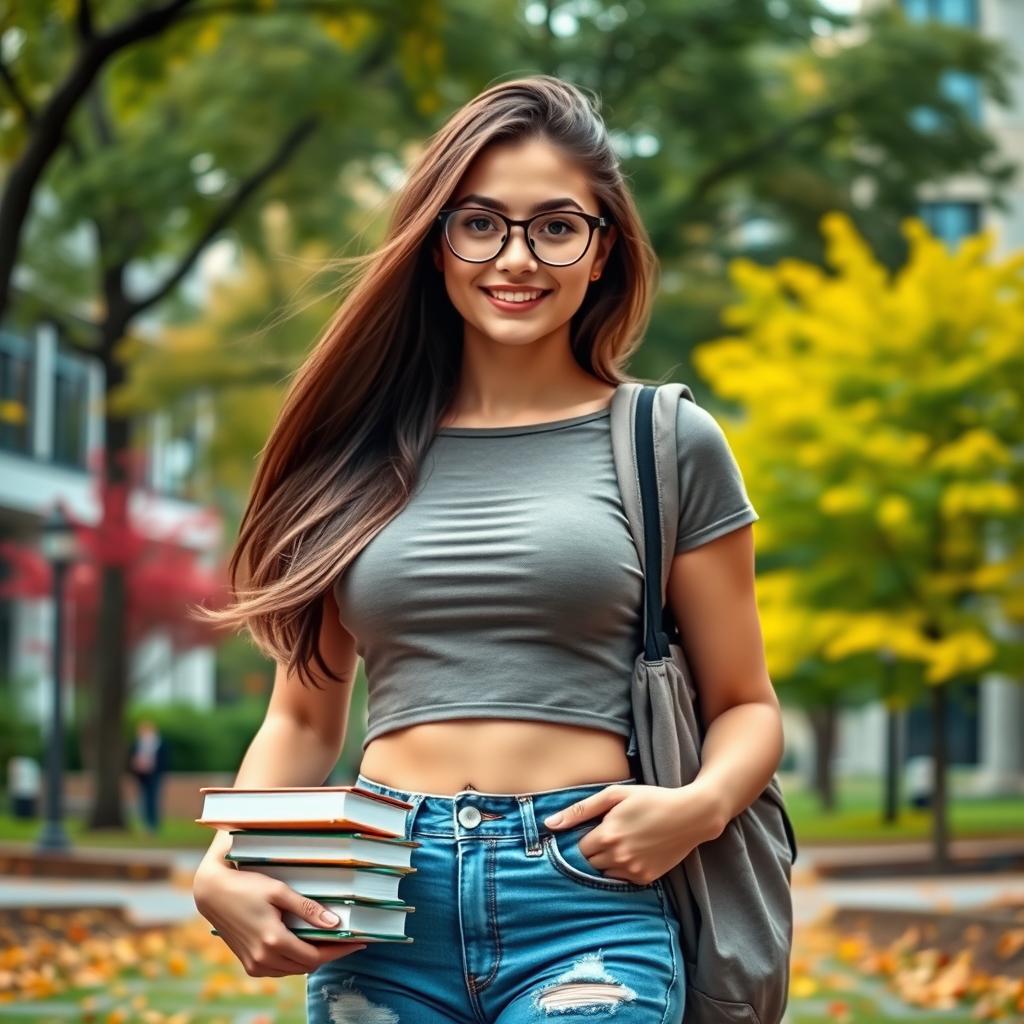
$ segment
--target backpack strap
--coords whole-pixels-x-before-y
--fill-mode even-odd
[[[678,382],[648,385],[633,381],[621,382],[612,400],[610,425],[615,466],[624,509],[638,553],[644,577],[644,656],[653,661],[669,654],[668,644],[678,631],[666,601],[668,580],[674,553],[680,507],[677,436],[677,410],[680,399],[695,400],[689,386]]]
[[[640,497],[645,566],[662,566],[663,532],[659,525],[659,482],[657,476],[653,411],[655,387],[645,385],[636,397],[634,427],[635,457]],[[660,573],[644,572],[644,647],[646,660],[656,660],[670,655],[668,635],[664,629],[664,616],[665,594],[660,585]],[[662,615],[654,615],[655,608],[662,609]]]

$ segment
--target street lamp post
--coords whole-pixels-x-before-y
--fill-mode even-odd
[[[63,607],[64,585],[67,572],[75,558],[75,531],[58,504],[51,512],[43,526],[41,536],[41,550],[51,565],[53,582],[52,689],[51,725],[47,745],[47,766],[45,822],[37,844],[37,851],[50,853],[70,850],[71,843],[63,824],[63,810],[62,803],[64,740],[62,668],[63,636]]]

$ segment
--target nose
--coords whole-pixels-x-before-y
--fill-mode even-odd
[[[525,227],[521,225],[515,225],[510,230],[510,235],[496,260],[495,269],[507,268],[511,270],[528,267],[536,268],[537,261],[526,239]]]

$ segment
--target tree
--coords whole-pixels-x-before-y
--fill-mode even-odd
[[[65,582],[65,599],[70,611],[62,661],[70,660],[70,677],[80,695],[87,695],[93,661],[90,656],[101,639],[98,630],[104,573],[109,566],[118,565],[124,574],[127,599],[124,627],[127,645],[135,645],[157,631],[169,639],[172,655],[212,643],[214,631],[185,612],[188,605],[200,602],[215,608],[227,601],[227,582],[221,568],[210,570],[201,564],[199,552],[189,545],[185,536],[189,530],[216,528],[221,517],[209,507],[167,529],[158,528],[146,504],[137,502],[133,515],[120,524],[104,518],[94,524],[82,520],[62,502],[63,510],[74,529],[78,554]],[[10,570],[0,584],[0,597],[22,600],[46,599],[53,593],[52,568],[36,546],[0,541],[0,555]],[[87,762],[95,763],[96,736],[84,751]],[[108,486],[101,471],[92,476],[98,493]],[[97,494],[97,507],[128,504],[104,499],[102,493]],[[138,497],[141,492],[138,467],[131,488]],[[94,717],[90,727],[94,730],[99,724]]]
[[[139,12],[134,4],[110,5],[133,13],[101,31],[90,3],[81,0],[72,26],[59,10],[31,5],[18,13],[21,44],[18,66],[0,69],[19,116],[0,139],[10,170],[0,204],[0,278],[5,282],[16,254],[20,256],[19,318],[53,320],[66,342],[102,362],[107,399],[128,379],[119,344],[186,279],[206,250],[229,229],[244,241],[252,231],[254,198],[275,196],[295,209],[302,232],[325,235],[349,203],[340,188],[326,188],[323,168],[371,151],[407,115],[405,75],[425,103],[431,91],[423,84],[438,56],[430,35],[434,6],[368,1],[362,4],[197,3],[179,0]],[[126,688],[126,590],[123,566],[108,563],[103,569],[96,671],[96,799],[90,818],[91,827],[123,827],[119,779],[123,759],[121,730]],[[107,404],[104,419],[104,523],[125,523],[133,422]],[[67,236],[85,224],[92,230],[94,253],[67,245]],[[49,203],[37,202],[27,221],[28,201],[44,187]],[[28,97],[46,96],[38,110]]]
[[[766,644],[781,682],[791,673],[809,679],[807,666],[827,662],[875,679],[881,657],[893,662],[889,693],[925,686],[932,696],[937,780],[933,839],[936,864],[947,862],[945,704],[948,685],[988,670],[1024,672],[1024,644],[1018,627],[1024,623],[1021,578],[1024,567],[1024,416],[1024,253],[993,262],[991,231],[966,240],[952,253],[915,218],[902,222],[911,255],[898,273],[890,276],[845,215],[834,213],[823,218],[829,268],[787,258],[770,268],[739,260],[731,268],[740,299],[724,313],[732,333],[697,348],[696,363],[717,394],[741,403],[747,415],[730,433],[760,512],[758,545],[771,565],[758,574],[764,600]]]

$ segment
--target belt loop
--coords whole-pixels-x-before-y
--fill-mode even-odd
[[[407,801],[414,806],[406,812],[404,840],[411,840],[412,834],[415,816],[427,794],[421,793],[411,793]]]
[[[522,819],[525,842],[525,851],[527,856],[540,856],[542,852],[534,811],[533,796],[528,795],[517,795]]]

